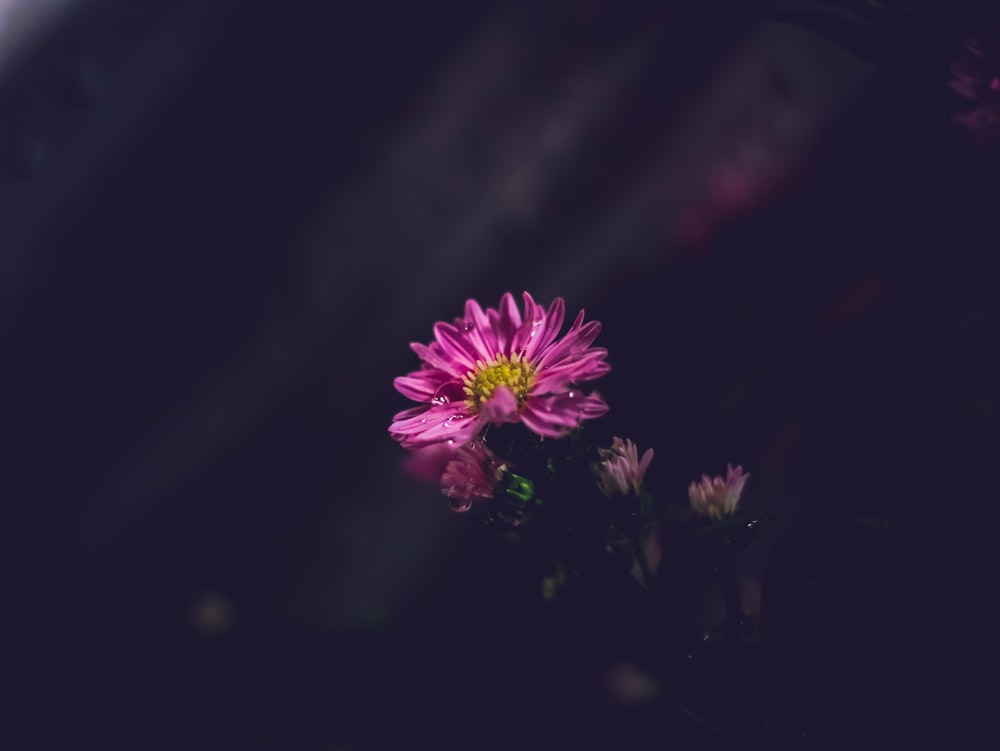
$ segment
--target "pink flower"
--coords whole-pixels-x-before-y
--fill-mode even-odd
[[[421,482],[434,485],[438,484],[448,463],[455,457],[456,449],[455,445],[441,444],[430,445],[407,452],[403,464],[404,470],[413,478]]]
[[[750,477],[749,473],[744,475],[739,465],[734,469],[731,464],[727,466],[727,476],[725,480],[718,476],[711,478],[703,474],[701,484],[694,482],[689,486],[689,496],[692,509],[698,516],[707,516],[715,520],[719,520],[726,516],[733,514],[736,510],[746,481]]]
[[[647,449],[640,460],[636,445],[629,439],[624,440],[614,436],[611,449],[598,449],[601,460],[598,466],[598,484],[604,495],[610,498],[613,494],[627,495],[631,492],[638,494],[643,477],[653,457],[653,449]]]
[[[976,106],[953,115],[952,121],[970,130],[974,141],[981,145],[988,143],[1000,136],[1000,41],[988,34],[978,34],[965,39],[964,46],[974,57],[965,57],[952,64],[951,70],[954,77],[950,82],[950,86],[957,94],[975,102]]]
[[[582,310],[564,336],[558,337],[566,316],[563,298],[556,298],[546,311],[525,292],[523,317],[510,293],[503,294],[498,309],[483,310],[475,300],[467,300],[464,318],[457,318],[453,324],[438,322],[434,327],[435,340],[426,345],[417,342],[410,345],[423,362],[421,369],[394,380],[395,389],[421,405],[396,414],[389,429],[391,436],[405,447],[414,448],[442,442],[469,443],[488,425],[520,422],[542,437],[563,437],[585,421],[605,415],[609,407],[598,394],[583,395],[577,384],[604,376],[610,369],[605,348],[590,347],[601,328],[596,320],[585,324]]]
[[[441,478],[442,492],[452,500],[452,509],[456,511],[468,511],[474,501],[485,500],[493,497],[495,487],[506,468],[498,459],[481,441],[477,440],[471,444],[464,445],[457,449],[443,471]]]
[[[612,699],[621,704],[641,704],[648,703],[656,699],[661,693],[660,683],[652,676],[627,663],[618,663],[612,665],[608,670],[606,676],[606,687]]]

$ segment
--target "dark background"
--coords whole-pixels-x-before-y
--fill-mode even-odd
[[[976,579],[990,564],[977,542],[994,488],[998,411],[996,243],[998,147],[976,147],[948,117],[964,105],[946,86],[962,37],[987,20],[974,4],[955,4],[933,26],[809,2],[310,3],[80,0],[0,68],[0,320],[6,571],[12,748],[279,748],[720,746],[762,736],[757,719],[773,723],[772,744],[906,739],[963,729],[962,675],[977,659],[950,636],[970,622],[987,629]],[[745,509],[777,516],[740,560],[745,595],[760,614],[760,638],[733,672],[739,691],[694,688],[689,701],[719,708],[718,731],[677,711],[664,685],[688,681],[637,612],[542,604],[536,575],[517,553],[408,477],[386,427],[404,403],[391,380],[418,365],[407,344],[430,339],[433,321],[457,316],[467,296],[489,305],[524,289],[600,320],[613,371],[599,386],[613,411],[593,429],[656,448],[648,483],[662,502],[684,502],[688,482],[737,462],[750,472]],[[659,698],[622,704],[607,685],[608,670],[625,662],[657,677]]]

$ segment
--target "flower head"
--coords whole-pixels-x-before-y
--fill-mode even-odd
[[[638,494],[645,473],[653,457],[653,449],[646,449],[640,460],[636,445],[629,439],[624,440],[614,436],[611,449],[598,449],[601,460],[598,466],[598,485],[606,497],[610,497],[615,494],[626,495],[630,493]]]
[[[457,511],[467,511],[473,502],[492,498],[496,487],[506,468],[490,450],[481,441],[477,440],[472,443],[461,446],[446,465],[441,477],[442,492],[451,499],[453,509]]]
[[[744,475],[739,465],[734,469],[730,463],[727,467],[727,476],[725,480],[719,476],[710,478],[706,475],[702,476],[701,483],[693,482],[689,487],[689,497],[692,509],[698,516],[705,516],[718,520],[735,512],[739,502],[745,482],[750,477],[749,473]]]
[[[518,422],[542,437],[563,437],[585,421],[604,415],[609,407],[598,394],[582,394],[578,384],[603,376],[610,370],[605,349],[591,346],[601,327],[595,320],[585,324],[582,310],[563,337],[558,337],[566,316],[563,298],[556,298],[546,311],[525,291],[523,316],[510,293],[503,294],[498,309],[484,309],[474,300],[467,300],[464,318],[456,318],[454,323],[438,322],[434,327],[435,340],[426,345],[414,342],[411,347],[422,361],[422,368],[394,381],[397,391],[421,405],[396,414],[389,429],[391,436],[409,449],[443,442],[455,445],[471,442],[487,425]]]
[[[949,85],[957,94],[976,103],[974,107],[957,113],[951,117],[954,122],[970,130],[974,141],[981,145],[988,143],[1000,136],[1000,40],[988,34],[977,34],[966,39],[964,45],[973,57],[965,57],[952,64],[951,71],[954,76]]]

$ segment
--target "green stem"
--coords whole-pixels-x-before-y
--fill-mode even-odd
[[[742,641],[745,635],[747,623],[742,607],[739,588],[736,577],[735,566],[735,556],[731,555],[726,557],[719,570],[720,582],[726,610],[726,619],[725,630],[727,638],[734,644]]]
[[[653,583],[653,574],[650,568],[644,552],[641,536],[639,540],[634,540],[632,544],[633,554],[639,566],[642,579],[643,588],[650,589]]]

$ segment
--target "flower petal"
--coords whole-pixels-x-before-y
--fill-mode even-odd
[[[511,347],[518,329],[522,322],[521,316],[513,297],[508,291],[502,296],[497,316],[493,318],[497,341],[497,352],[509,356],[512,352]]]
[[[461,331],[451,324],[439,322],[433,326],[434,333],[444,352],[455,368],[467,372],[474,368],[477,359],[479,359],[477,349]]]
[[[519,409],[517,399],[510,389],[503,385],[499,385],[495,390],[491,398],[482,405],[481,418],[487,422],[495,424],[513,423],[519,421]]]
[[[601,324],[595,320],[582,325],[583,314],[582,310],[573,325],[563,338],[552,346],[541,353],[536,364],[540,367],[557,365],[564,360],[582,352],[590,346],[601,330]]]
[[[448,401],[453,401],[456,397],[461,398],[462,392],[461,384],[447,373],[436,369],[425,369],[394,379],[394,386],[402,395],[419,402],[429,402],[436,398],[443,398]]]
[[[435,342],[430,345],[425,345],[417,342],[413,342],[410,347],[427,366],[443,371],[456,378],[460,379],[464,375],[466,371],[455,364],[441,349],[439,344]]]
[[[951,73],[956,77],[964,80],[973,81],[982,81],[985,77],[981,64],[973,59],[965,57],[955,61],[951,64],[950,69]]]
[[[468,407],[463,402],[408,409],[397,414],[389,428],[391,436],[407,448],[415,448],[441,442],[453,441],[457,444],[471,440],[480,425],[480,421],[468,411]]]
[[[521,420],[527,427],[540,435],[548,437],[560,437],[566,435],[581,424],[584,420],[597,418],[607,413],[609,406],[597,395],[584,396],[579,391],[565,394],[556,394],[529,400],[521,411]]]
[[[649,448],[644,453],[639,463],[637,474],[640,479],[643,477],[649,466],[654,455],[653,449]]]
[[[561,364],[553,366],[544,366],[538,374],[532,393],[547,394],[564,390],[571,385],[592,380],[607,374],[611,368],[609,364],[604,361],[607,355],[607,350],[600,348],[594,348],[584,353],[578,358],[564,360]]]
[[[524,312],[521,323],[514,335],[511,344],[511,352],[526,356],[528,346],[532,341],[538,328],[544,322],[544,309],[536,303],[529,293],[525,291],[523,295],[524,303]]]
[[[982,82],[964,79],[952,79],[949,83],[949,87],[958,95],[970,100],[977,100],[981,97]]]
[[[499,350],[495,333],[490,325],[488,316],[482,309],[478,302],[473,299],[468,299],[465,306],[465,316],[466,326],[470,339],[479,352],[479,358],[484,360],[495,356]]]
[[[541,324],[533,328],[532,337],[526,348],[525,354],[528,359],[534,361],[539,352],[543,351],[551,345],[558,335],[564,323],[565,317],[565,303],[561,297],[555,299],[550,305],[549,309],[543,316]]]
[[[983,33],[973,35],[964,40],[963,44],[968,50],[981,59],[996,60],[1000,57],[1000,40],[995,39],[990,34]]]

